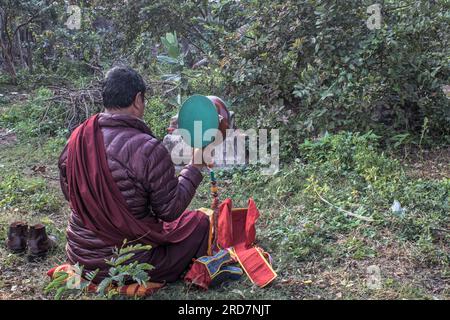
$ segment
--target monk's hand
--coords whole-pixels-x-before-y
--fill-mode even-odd
[[[203,149],[201,148],[193,148],[192,157],[190,164],[200,169],[207,164],[204,163],[203,154]]]

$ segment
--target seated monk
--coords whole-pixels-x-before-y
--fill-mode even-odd
[[[109,267],[104,261],[112,257],[114,247],[121,247],[125,239],[132,244],[150,244],[152,249],[139,251],[133,259],[153,265],[154,269],[148,272],[152,281],[161,281],[172,282],[178,279],[194,258],[206,255],[208,244],[209,220],[201,211],[185,211],[203,178],[201,171],[202,164],[188,164],[177,177],[173,163],[167,150],[142,120],[145,106],[144,98],[146,86],[141,76],[135,71],[126,67],[115,67],[107,73],[103,85],[102,94],[105,111],[91,117],[75,129],[61,155],[59,161],[61,188],[71,207],[71,213],[67,230],[67,244],[66,249],[68,260],[71,264],[79,263],[87,271],[100,270],[95,282],[101,281],[107,274]],[[200,156],[201,149],[194,149],[194,159]]]

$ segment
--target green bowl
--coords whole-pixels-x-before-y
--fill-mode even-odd
[[[178,128],[187,130],[190,135],[190,139],[184,139],[186,143],[195,148],[202,148],[214,141],[214,136],[209,139],[205,139],[204,135],[207,130],[219,128],[219,118],[217,110],[213,102],[205,96],[199,95],[193,95],[184,102],[178,114]]]

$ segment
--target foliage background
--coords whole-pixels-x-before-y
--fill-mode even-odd
[[[442,142],[449,142],[450,106],[441,88],[449,81],[449,1],[382,1],[382,28],[371,30],[365,25],[370,15],[366,11],[373,1],[164,1],[41,1],[22,1],[13,6],[11,1],[1,0],[0,5],[10,27],[0,29],[4,43],[18,27],[32,34],[31,41],[15,40],[11,54],[19,81],[29,86],[31,77],[35,84],[41,85],[46,81],[71,81],[76,78],[98,75],[116,63],[127,63],[140,70],[149,79],[149,86],[168,100],[171,81],[159,82],[158,75],[167,71],[155,58],[165,51],[159,38],[169,32],[177,32],[187,73],[200,62],[199,73],[189,84],[184,93],[188,95],[195,92],[220,95],[232,104],[251,127],[278,127],[284,129],[284,149],[287,156],[296,156],[298,142],[308,136],[341,130],[366,131],[371,129],[380,134],[387,143],[418,143],[422,132],[426,131],[419,143],[428,145],[437,139]],[[66,11],[68,3],[81,6],[81,30],[70,30],[64,25],[69,15]],[[19,47],[31,47],[29,63],[21,61]]]
[[[381,0],[383,21],[380,29],[371,30],[365,25],[370,15],[366,10],[374,1],[270,0],[179,0],[92,1],[0,0],[0,242],[4,243],[9,222],[19,219],[44,223],[50,231],[58,236],[61,246],[42,264],[32,264],[0,247],[0,297],[49,298],[43,294],[46,269],[64,260],[65,231],[69,209],[59,190],[56,161],[68,135],[86,117],[101,110],[99,84],[106,70],[117,64],[127,64],[135,68],[145,77],[149,90],[145,120],[157,137],[164,137],[171,116],[176,114],[181,100],[194,93],[221,96],[232,106],[239,128],[280,128],[281,170],[274,176],[262,176],[258,167],[251,166],[218,172],[221,198],[231,197],[237,206],[244,206],[249,196],[254,197],[262,213],[258,226],[258,241],[273,255],[279,278],[269,289],[258,290],[248,281],[205,293],[187,289],[177,284],[158,294],[155,298],[345,298],[349,299],[388,298],[449,298],[449,244],[450,108],[448,99],[450,2],[446,0],[423,1],[401,0]],[[370,290],[366,285],[366,267],[377,264],[382,270],[382,290]],[[82,15],[81,28],[73,31],[67,27],[69,5],[79,5]],[[209,188],[205,180],[190,207],[203,207],[209,203]],[[395,199],[401,204],[401,210],[391,210]],[[173,50],[175,32],[179,49]]]

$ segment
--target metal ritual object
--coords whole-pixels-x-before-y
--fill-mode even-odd
[[[221,99],[217,97],[211,96],[194,95],[187,99],[183,104],[178,115],[178,128],[187,130],[191,138],[184,141],[193,148],[201,148],[205,147],[214,141],[214,136],[209,139],[205,139],[205,131],[212,129],[219,129],[224,134],[228,126],[229,113]],[[212,250],[214,253],[217,249],[217,227],[218,209],[219,203],[217,181],[212,166],[208,166],[208,170],[210,174],[211,192],[212,199],[211,208],[214,212],[212,217],[213,231],[213,237]]]
[[[205,147],[214,141],[215,133],[209,138],[205,138],[205,132],[211,129],[219,129],[219,115],[216,107],[211,99],[205,96],[199,95],[193,95],[184,102],[178,114],[178,128],[186,130],[190,135],[190,139],[185,139],[185,143],[195,148],[201,148]]]

